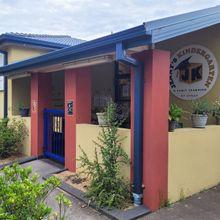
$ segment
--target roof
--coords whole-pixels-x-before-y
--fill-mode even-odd
[[[214,7],[183,14],[169,17],[152,21],[146,22],[144,23],[146,30],[146,32],[152,36],[152,43],[156,43],[176,37],[185,34],[205,28],[220,23],[220,5],[215,7]]]
[[[4,75],[5,72],[8,75],[17,71],[23,71],[64,62],[73,61],[79,59],[86,58],[90,56],[94,56],[104,54],[111,52],[115,52],[116,43],[123,42],[125,48],[132,48],[140,46],[153,44],[195,31],[220,23],[220,6],[214,7],[197,11],[174,16],[153,21],[146,22],[139,26],[110,35],[83,43],[78,45],[66,48],[59,50],[34,58],[30,59],[6,66],[0,68],[0,74]]]
[[[86,41],[84,40],[79,39],[75,38],[70,37],[72,36],[62,35],[40,35],[36,34],[16,33],[3,33],[5,34],[0,35],[0,44],[7,43],[7,42],[12,43],[21,44],[25,44],[34,46],[47,48],[54,49],[59,49],[71,46],[74,46],[84,42]]]
[[[36,34],[20,33],[16,33],[10,32],[12,33],[5,33],[12,36],[23,37],[28,39],[32,39],[44,41],[54,43],[61,44],[69,46],[72,46],[77,45],[86,41],[81,39],[70,37],[72,36],[66,35],[54,35],[40,34]]]

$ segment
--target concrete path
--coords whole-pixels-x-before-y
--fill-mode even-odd
[[[73,196],[66,195],[72,200],[72,207],[68,208],[67,215],[65,220],[76,220],[74,219],[81,220],[108,220],[108,218],[95,211],[95,210],[89,207],[85,207],[85,204],[80,201],[76,198],[71,197]],[[24,167],[31,166],[33,171],[33,173],[37,172],[40,176],[40,180],[43,181],[42,177],[51,173],[57,171],[61,168],[62,168],[60,165],[50,161],[51,160],[44,159],[40,160],[37,160],[23,164],[22,166]],[[58,207],[55,201],[55,197],[58,193],[62,192],[59,188],[52,193],[50,195],[46,200],[48,205],[53,208],[54,211],[57,211]]]
[[[220,220],[220,185],[214,188],[191,197],[181,202],[176,203],[168,208],[164,208],[156,212],[146,216],[139,219],[142,220]],[[67,216],[66,220],[108,220],[108,218],[95,211],[94,209],[85,206],[85,204],[81,202],[76,198],[72,197],[72,196],[67,195],[73,202],[73,206],[68,209]],[[40,176],[42,182],[42,176],[49,174],[58,170],[63,167],[57,164],[46,159],[37,160],[21,165],[24,166],[32,166],[33,172],[37,172]],[[58,207],[54,201],[55,195],[61,192],[61,190],[57,189],[48,197],[47,201],[48,205],[56,211]]]
[[[184,200],[184,201],[176,203],[170,207],[168,208],[164,208],[156,212],[142,218],[140,219],[143,220],[220,220],[220,186],[218,186],[211,189],[193,196]]]

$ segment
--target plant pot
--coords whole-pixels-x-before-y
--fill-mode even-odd
[[[205,127],[207,123],[208,115],[204,114],[193,114],[191,115],[192,123],[192,127],[195,128],[205,128]]]
[[[98,124],[101,126],[107,126],[105,118],[105,113],[103,112],[101,113],[96,113],[98,120]]]
[[[21,117],[28,117],[29,115],[29,113],[30,109],[28,108],[20,108],[19,110]]]
[[[183,128],[183,123],[181,122],[176,122],[175,124],[175,128]]]
[[[169,119],[168,123],[169,127],[169,132],[174,132],[174,131],[176,127],[176,121],[171,120],[171,122]]]
[[[220,125],[220,118],[218,117],[216,117],[216,125]]]

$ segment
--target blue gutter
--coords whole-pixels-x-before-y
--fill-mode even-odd
[[[7,76],[4,76],[4,118],[7,118],[8,114],[8,89]],[[4,57],[3,64],[4,66],[8,64],[8,53],[5,51],[0,50],[0,53],[2,53]]]
[[[0,68],[0,75],[3,75],[5,73],[8,75],[17,71],[27,71],[32,69],[70,61],[74,61],[74,60],[86,58],[90,56],[96,56],[101,54],[115,52],[115,45],[119,42],[123,42],[125,49],[131,48],[133,47],[146,45],[151,44],[151,36],[146,34],[146,30],[144,24],[136,27],[107,36],[93,40],[74,46],[55,51],[44,55],[16,63]]]
[[[142,204],[143,190],[142,186],[143,170],[143,86],[144,82],[143,77],[143,64],[139,61],[127,55],[122,43],[118,43],[117,45],[116,43],[116,60],[132,66],[134,67],[135,76],[134,83],[134,185],[133,189],[134,205],[138,206]]]
[[[48,41],[44,41],[36,39],[27,38],[18,36],[13,36],[9,34],[4,34],[0,35],[0,44],[7,42],[10,42],[18,44],[28,44],[34,46],[42,47],[52,49],[60,49],[69,47],[68,45],[57,43],[50,42]]]

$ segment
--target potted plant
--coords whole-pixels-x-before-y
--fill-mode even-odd
[[[197,101],[192,101],[192,113],[191,117],[192,121],[192,127],[195,128],[205,128],[205,127],[207,123],[208,117],[208,113],[210,112],[210,108],[209,104],[207,100],[195,100]]]
[[[212,111],[211,109],[213,117],[217,118],[216,119],[216,125],[220,125],[220,101],[215,101],[212,106]]]
[[[174,131],[176,127],[176,123],[179,122],[179,118],[180,119],[183,112],[183,109],[177,105],[175,104],[171,104],[169,110],[169,121],[168,119],[169,125],[169,131],[172,132]]]
[[[22,103],[20,103],[19,108],[19,110],[21,117],[28,117],[29,115],[30,108],[26,106]]]
[[[96,115],[97,115],[98,123],[100,126],[106,126],[107,124],[106,125],[105,114],[107,113],[103,112],[97,112]]]

